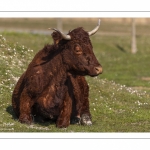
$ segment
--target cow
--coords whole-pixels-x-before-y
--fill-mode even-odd
[[[89,107],[89,88],[87,82],[85,78],[86,75],[93,77],[98,75],[102,73],[102,67],[94,55],[93,48],[92,44],[90,40],[90,36],[96,33],[100,26],[100,20],[98,20],[98,24],[91,32],[85,31],[81,26],[65,34],[57,29],[53,28],[48,28],[53,31],[52,36],[53,40],[53,44],[49,44],[45,45],[43,49],[36,54],[31,62],[28,66],[26,70],[19,79],[14,89],[12,96],[12,106],[14,112],[20,123],[31,124],[36,120],[43,122],[46,120],[54,120],[57,128],[65,128],[72,124],[92,125],[92,119]]]

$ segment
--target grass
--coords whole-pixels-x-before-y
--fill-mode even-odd
[[[130,40],[128,36],[126,37],[121,37],[115,36],[112,38],[108,37],[101,37],[97,46],[101,45],[99,55],[97,51],[96,54],[102,64],[104,69],[104,74],[101,76],[108,79],[116,81],[118,83],[124,84],[128,86],[141,86],[148,87],[150,86],[150,82],[142,79],[144,77],[148,77],[149,75],[149,69],[147,68],[149,63],[149,54],[148,56],[149,51],[150,43],[146,42],[146,41],[150,39],[149,35],[148,37],[147,35],[145,43],[144,41],[145,37],[143,37],[137,38],[138,48],[138,52],[134,55],[133,56],[130,52]],[[97,39],[93,39],[93,43],[95,40]],[[97,48],[98,50],[98,47],[94,47]]]
[[[46,43],[52,43],[50,35],[44,35],[25,33],[8,32],[6,31],[0,34],[0,84],[0,132],[150,132],[150,100],[150,82],[148,77],[150,73],[149,68],[149,64],[150,42],[149,44],[150,37],[147,33],[149,29],[143,25],[137,25],[138,30],[137,41],[138,52],[134,55],[130,53],[130,25],[126,24],[120,28],[120,24],[110,24],[104,23],[100,31],[105,31],[102,35],[99,33],[91,37],[94,49],[94,52],[99,61],[102,65],[104,70],[103,74],[97,77],[93,78],[86,76],[90,89],[90,108],[92,116],[93,124],[92,126],[71,125],[65,129],[59,129],[55,127],[55,124],[47,122],[48,123],[28,125],[20,124],[14,116],[11,105],[11,95],[15,84],[20,76],[26,69],[36,52],[40,50]],[[107,35],[106,32],[114,33],[115,31],[120,34]],[[27,18],[26,23],[30,24],[29,20]],[[68,23],[68,27],[70,30],[69,21]],[[123,33],[125,30],[127,34]],[[108,28],[112,26],[112,29]]]

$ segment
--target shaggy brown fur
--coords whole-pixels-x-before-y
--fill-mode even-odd
[[[36,54],[32,61],[29,65],[26,71],[20,78],[14,89],[12,97],[12,103],[13,109],[20,122],[30,124],[33,122],[33,116],[39,118],[43,122],[45,118],[50,119],[56,120],[56,127],[68,127],[71,119],[74,124],[74,118],[78,118],[78,122],[80,123],[80,117],[82,124],[88,124],[88,121],[91,121],[91,115],[89,109],[89,103],[88,96],[89,90],[88,85],[85,79],[84,75],[96,76],[103,71],[97,71],[97,67],[101,69],[101,66],[97,60],[93,52],[91,42],[88,33],[81,28],[78,28],[68,33],[71,37],[71,40],[63,40],[58,32],[53,32],[52,36],[54,41],[54,45],[47,45],[40,51]],[[87,120],[84,118],[88,118]]]

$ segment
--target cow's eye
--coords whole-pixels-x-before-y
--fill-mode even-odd
[[[76,54],[78,55],[82,54],[82,48],[78,45],[74,47],[76,48],[74,49]]]

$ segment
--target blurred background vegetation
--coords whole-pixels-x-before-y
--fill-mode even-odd
[[[146,69],[149,64],[150,40],[150,29],[149,25],[150,21],[150,18],[135,18],[135,26],[136,34],[135,32],[136,43],[136,47],[137,51],[136,55],[130,55],[132,52],[132,18],[101,18],[101,24],[100,28],[96,34],[91,37],[95,49],[99,49],[99,52],[95,51],[96,55],[100,58],[100,62],[103,66],[104,70],[104,74],[101,76],[128,86],[137,86],[138,89],[140,86],[144,86],[149,87],[149,70]],[[54,28],[58,28],[62,31],[66,33],[71,30],[77,27],[83,27],[87,31],[92,30],[97,24],[98,18],[0,18],[0,31],[9,41],[13,42],[17,42],[30,48],[34,50],[34,54],[42,48],[46,44],[51,42],[51,36],[52,31],[48,30],[49,27]],[[38,39],[38,35],[41,35],[43,38],[36,43],[34,42]]]

